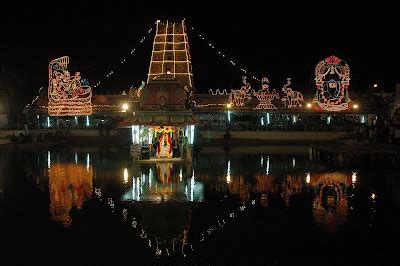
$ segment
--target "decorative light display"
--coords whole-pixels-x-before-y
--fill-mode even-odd
[[[106,197],[107,201],[105,201],[112,213],[121,213],[121,220],[125,222],[129,222],[133,229],[142,240],[143,238],[143,243],[151,250],[152,250],[157,257],[166,256],[170,256],[172,252],[176,255],[181,255],[182,257],[186,257],[202,245],[203,245],[207,238],[211,238],[213,234],[223,230],[226,224],[240,217],[245,211],[250,210],[256,205],[256,199],[251,199],[245,204],[234,208],[227,211],[226,214],[221,216],[216,222],[209,225],[204,232],[199,234],[199,238],[193,239],[189,238],[189,227],[185,227],[182,233],[170,241],[163,240],[159,237],[150,234],[140,226],[135,216],[131,218],[127,208],[121,207],[119,209],[112,197]],[[101,189],[96,187],[94,190],[95,195],[99,202],[103,202],[104,196]],[[189,183],[194,183],[194,173]],[[193,201],[193,191],[191,191],[191,196],[189,200]],[[181,244],[179,249],[179,243]]]
[[[67,69],[69,62],[69,56],[64,56],[53,60],[49,64],[49,68],[48,107],[48,112],[50,116],[65,116],[86,115],[90,115],[92,112],[92,106],[91,101],[92,91],[87,80],[81,79],[80,72],[76,72],[72,77]]]
[[[287,78],[287,83],[283,86],[282,90],[285,94],[285,96],[281,98],[281,101],[284,103],[285,107],[290,108],[302,107],[304,102],[303,94],[297,91],[293,91],[290,87],[291,83],[291,78]]]
[[[313,100],[314,109],[320,111],[339,111],[348,110],[350,101],[348,90],[350,79],[350,70],[348,64],[344,61],[333,55],[317,63],[315,70],[315,78],[317,89],[317,91]]]
[[[262,89],[257,92],[253,92],[253,95],[259,100],[259,104],[252,110],[267,109],[278,109],[272,102],[273,99],[278,99],[280,98],[278,93],[277,93],[275,89],[273,89],[270,93],[269,86],[269,81],[267,77],[264,77],[261,82],[261,88]]]
[[[250,73],[246,70],[238,65],[235,61],[227,59],[225,54],[219,50],[209,41],[207,41],[203,34],[201,34],[197,32],[198,33],[194,35],[196,35],[201,39],[207,42],[208,43],[208,47],[214,50],[216,50],[217,54],[221,56],[225,61],[233,66],[234,66],[240,71],[245,74],[250,75]],[[251,78],[260,82],[260,79],[255,76],[256,75],[251,75]],[[193,31],[197,31],[194,27],[190,27]]]
[[[156,25],[156,33],[154,37],[153,47],[151,59],[149,67],[147,83],[148,82],[156,78],[161,74],[167,74],[179,80],[182,85],[187,88],[188,92],[191,92],[193,87],[193,78],[191,61],[191,57],[189,51],[188,37],[186,31],[185,21],[183,20],[179,23],[172,23],[168,21],[164,23],[157,20]]]
[[[140,40],[140,44],[144,42],[148,35],[152,32],[153,28],[150,28],[147,32]],[[115,72],[115,70],[111,70],[107,73],[106,78],[110,78]],[[130,55],[134,54],[138,48],[138,47],[131,49],[130,53],[128,54]],[[127,57],[125,57],[121,60],[120,64],[123,64],[127,62]],[[95,83],[94,88],[95,88],[101,85],[101,83],[103,82],[99,81]]]
[[[231,90],[231,92],[229,98],[231,102],[234,106],[244,106],[246,102],[251,100],[252,99],[250,89],[251,91],[251,87],[250,83],[247,82],[247,76],[242,76],[242,80],[243,84],[242,87],[238,90]]]

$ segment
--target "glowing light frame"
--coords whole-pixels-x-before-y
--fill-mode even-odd
[[[69,56],[64,56],[53,60],[49,64],[48,108],[48,112],[50,116],[65,116],[88,115],[92,115],[92,102],[91,104],[92,91],[86,80],[81,80],[80,72],[76,72],[72,77],[67,69],[69,62]]]
[[[350,78],[350,69],[347,63],[343,60],[337,57],[332,55],[318,63],[315,69],[315,78],[317,89],[317,91],[313,100],[314,109],[320,111],[341,111],[349,109],[349,102],[351,101],[348,95],[348,90]],[[336,74],[339,78],[339,80],[331,79],[327,80],[327,75],[334,75]],[[335,89],[333,96],[327,89]],[[329,93],[330,98],[326,97]]]

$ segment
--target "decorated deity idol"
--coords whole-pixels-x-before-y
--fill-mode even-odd
[[[163,131],[159,139],[159,143],[157,149],[157,158],[171,158],[172,156],[172,143],[170,135],[164,131]]]

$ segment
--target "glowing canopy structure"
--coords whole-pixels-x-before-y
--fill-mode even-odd
[[[53,60],[49,64],[49,73],[48,102],[48,112],[50,116],[65,116],[88,115],[92,114],[92,106],[91,102],[92,92],[87,80],[81,79],[80,72],[76,72],[72,77],[67,69],[69,61],[69,56],[64,56]]]
[[[341,111],[349,109],[349,102],[351,101],[348,94],[348,90],[350,78],[350,70],[348,64],[344,61],[333,55],[317,63],[315,70],[315,78],[317,89],[317,91],[313,100],[314,109],[320,111]]]

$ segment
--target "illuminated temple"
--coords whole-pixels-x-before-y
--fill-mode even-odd
[[[271,85],[267,76],[260,79],[247,76],[237,77],[235,88],[224,88],[206,91],[195,87],[187,31],[184,20],[177,23],[157,21],[147,79],[141,86],[133,87],[115,93],[99,94],[95,89],[98,84],[91,88],[87,79],[81,76],[80,72],[69,73],[67,67],[70,59],[66,56],[51,61],[49,65],[49,87],[40,91],[39,95],[25,110],[33,126],[40,128],[96,128],[104,123],[111,124],[112,128],[118,131],[117,135],[130,140],[132,145],[132,155],[139,158],[180,160],[184,158],[187,146],[193,144],[196,124],[198,130],[234,131],[271,130],[314,131],[333,129],[333,131],[353,131],[353,127],[361,124],[374,125],[384,121],[376,121],[380,106],[370,94],[361,94],[351,90],[350,66],[342,59],[333,55],[317,62],[314,73],[315,88],[307,91],[296,88],[296,81],[289,78],[271,83],[280,85]],[[389,104],[388,117],[394,121],[400,121],[395,115],[396,103],[398,99]]]

